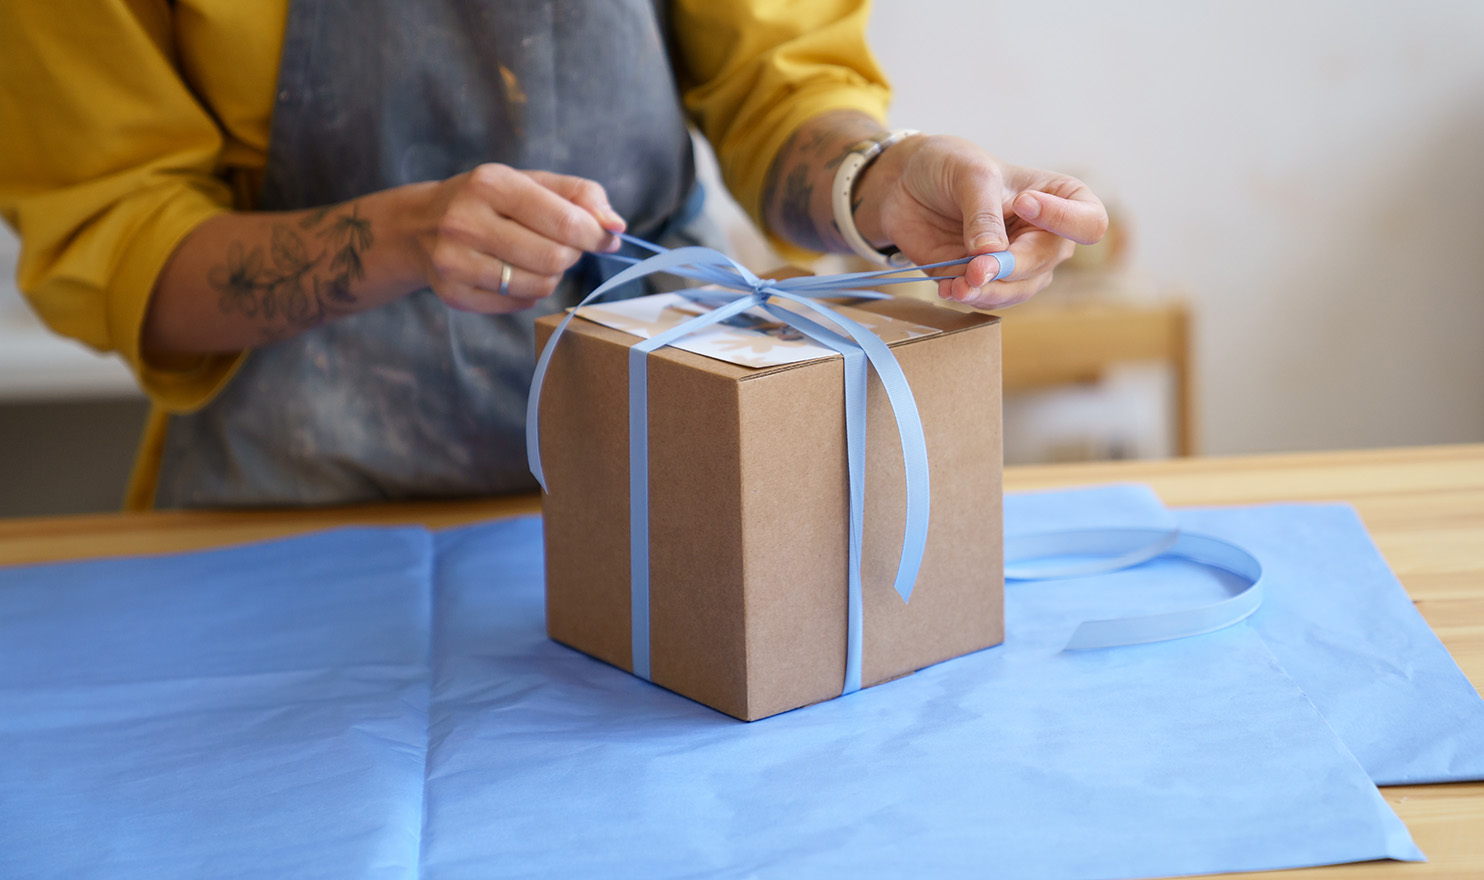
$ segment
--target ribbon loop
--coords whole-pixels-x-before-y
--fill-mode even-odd
[[[1179,557],[1233,574],[1247,582],[1245,587],[1226,599],[1205,605],[1158,613],[1080,622],[1064,649],[1070,651],[1123,646],[1172,640],[1212,632],[1235,624],[1254,614],[1263,600],[1262,566],[1256,558],[1240,547],[1213,537],[1173,529],[1109,528],[1059,531],[1016,535],[1006,538],[1005,573],[1007,580],[1037,580],[1082,577],[1130,569],[1161,556]]]

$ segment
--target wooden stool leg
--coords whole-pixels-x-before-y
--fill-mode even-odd
[[[1174,402],[1176,410],[1176,451],[1179,456],[1194,456],[1198,450],[1197,425],[1198,414],[1197,395],[1192,369],[1190,315],[1188,309],[1181,307],[1175,318],[1175,334],[1172,362],[1174,370]]]

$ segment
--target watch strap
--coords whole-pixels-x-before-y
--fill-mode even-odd
[[[884,137],[868,139],[854,146],[841,162],[834,176],[831,195],[834,220],[845,242],[855,254],[877,265],[886,266],[902,266],[905,259],[894,247],[885,252],[874,248],[860,233],[854,218],[854,192],[857,181],[865,169],[889,147],[920,132],[916,130],[905,129],[892,132]]]

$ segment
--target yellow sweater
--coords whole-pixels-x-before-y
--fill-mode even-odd
[[[217,212],[252,209],[267,154],[270,122],[288,0],[100,0],[80,10],[72,4],[28,0],[8,5],[0,30],[0,215],[22,237],[18,284],[42,319],[56,332],[124,357],[155,404],[129,506],[148,503],[166,411],[188,411],[204,405],[229,376],[240,352],[155,362],[141,358],[140,334],[154,283],[167,258],[194,226]],[[726,182],[743,206],[759,220],[764,176],[785,139],[807,118],[833,108],[857,109],[882,118],[888,89],[864,41],[868,0],[676,0],[673,11],[686,109],[718,154]]]

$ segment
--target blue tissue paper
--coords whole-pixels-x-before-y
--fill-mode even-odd
[[[1271,581],[1268,604],[1248,624],[1181,641],[1071,654],[1059,649],[1078,621],[1220,599],[1236,579],[1174,558],[1095,578],[1012,584],[1007,591],[1007,643],[853,695],[746,725],[545,639],[539,520],[521,518],[432,535],[420,529],[353,529],[202,554],[0,569],[0,877],[87,877],[924,876],[1132,877],[1274,868],[1421,855],[1365,771],[1417,778],[1479,773],[1476,696],[1396,584],[1348,508],[1307,506],[1168,512],[1146,488],[1129,486],[1007,497],[1009,529],[1182,525],[1241,544],[1260,558]]]
[[[1354,760],[1250,628],[1238,627],[1207,637],[1113,651],[1062,653],[1059,648],[1081,616],[1132,598],[1187,597],[1193,578],[1214,595],[1227,586],[1209,568],[1158,562],[1156,576],[1119,574],[1129,584],[1061,585],[1012,592],[1007,609],[1008,643],[856,694],[746,725],[551,642],[543,636],[538,521],[523,519],[440,534],[423,870],[425,878],[512,876],[948,876],[1126,877],[1276,868],[1378,858],[1421,859],[1406,831]]]
[[[1236,541],[1263,560],[1267,589],[1265,604],[1250,622],[1286,671],[1296,680],[1378,785],[1484,780],[1484,701],[1450,656],[1380,555],[1354,510],[1347,505],[1277,505],[1247,508],[1181,510],[1177,514],[1181,526]]]
[[[339,531],[221,551],[0,570],[0,878],[416,877],[428,690],[431,536],[421,529]]]
[[[1265,602],[1249,622],[1285,669],[1310,698],[1378,785],[1484,780],[1484,701],[1441,644],[1379,553],[1354,509],[1344,504],[1294,504],[1167,510],[1152,490],[1139,484],[1012,494],[1005,499],[1007,534],[1057,528],[1176,527],[1224,538],[1256,556],[1264,567]]]

